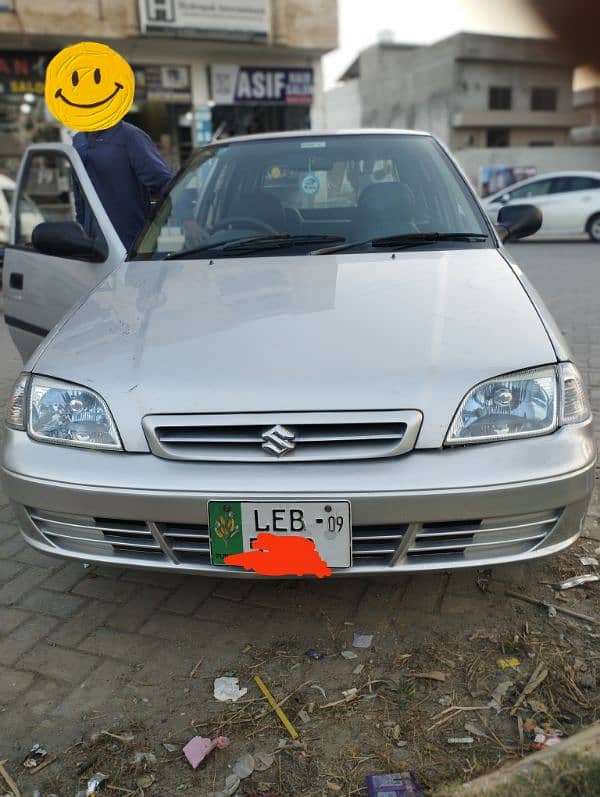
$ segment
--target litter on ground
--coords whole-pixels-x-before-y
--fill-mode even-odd
[[[23,766],[28,769],[32,769],[38,767],[41,762],[48,756],[48,751],[38,743],[35,743],[32,747],[23,763]]]
[[[411,772],[405,772],[401,773],[372,775],[367,776],[366,782],[368,797],[419,797],[424,794],[418,783],[415,775]]]
[[[315,660],[320,660],[325,658],[326,654],[324,651],[311,648],[311,649],[307,650],[305,654],[308,657]]]
[[[559,591],[570,589],[576,587],[584,586],[589,583],[600,581],[600,575],[596,574],[583,574],[585,575],[576,576],[565,580],[555,585],[553,588]]]
[[[516,668],[520,666],[521,662],[517,657],[501,657],[496,660],[497,665],[501,669]]]
[[[247,693],[247,688],[240,688],[238,677],[223,676],[215,679],[214,684],[214,696],[218,701],[225,702],[235,702]]]
[[[183,751],[186,758],[193,769],[196,769],[199,765],[214,748],[224,749],[229,746],[230,740],[226,737],[222,736],[216,737],[212,739],[199,736],[195,736],[184,746]]]
[[[359,634],[355,633],[353,639],[353,647],[363,649],[367,649],[371,647],[373,639],[373,635]]]

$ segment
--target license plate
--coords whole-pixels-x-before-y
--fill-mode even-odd
[[[209,501],[208,506],[210,552],[212,565],[225,565],[224,558],[229,555],[252,550],[251,543],[263,532],[284,536],[294,535],[306,537],[312,540],[321,558],[331,567],[351,567],[351,517],[349,501],[260,502],[232,501]]]

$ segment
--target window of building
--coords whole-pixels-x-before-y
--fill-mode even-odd
[[[533,140],[528,142],[528,146],[533,147],[545,147],[554,146],[556,142],[549,140]]]
[[[557,109],[558,99],[558,90],[555,88],[532,88],[531,101],[531,111],[554,111]]]
[[[489,128],[486,132],[486,147],[508,147],[510,144],[510,128],[496,127],[494,128]]]
[[[511,87],[495,86],[489,87],[488,104],[489,110],[510,110],[512,106],[512,91]]]

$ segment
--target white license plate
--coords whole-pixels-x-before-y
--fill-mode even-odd
[[[209,532],[212,564],[223,565],[225,556],[252,550],[251,544],[261,532],[285,536],[293,535],[306,537],[312,540],[321,558],[331,567],[351,567],[351,509],[349,501],[324,501],[276,502],[212,501],[208,502]]]

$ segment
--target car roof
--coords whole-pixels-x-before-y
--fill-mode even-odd
[[[536,175],[535,177],[529,178],[519,182],[529,182],[533,180],[564,177],[577,176],[581,176],[600,177],[600,172],[588,170],[570,170],[566,171],[548,172]]]
[[[399,135],[422,136],[431,136],[431,134],[425,131],[420,131],[400,129],[356,128],[358,129],[324,130],[302,130],[254,134],[220,139],[213,143],[234,143],[250,141],[273,140],[291,138],[319,138],[327,136],[374,135]]]

